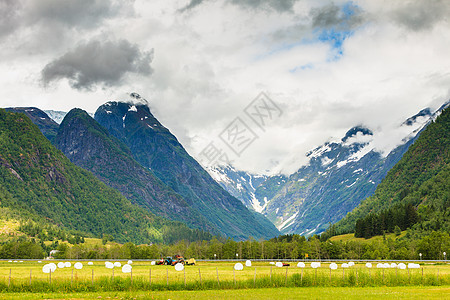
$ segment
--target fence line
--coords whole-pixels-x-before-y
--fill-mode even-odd
[[[346,262],[350,261],[359,262],[411,262],[436,263],[450,263],[450,260],[437,260],[415,259],[410,260],[392,259],[322,259],[316,259],[312,258],[304,259],[286,259],[280,258],[266,259],[244,258],[239,259],[196,259],[196,261],[201,262],[240,262],[244,261],[249,260],[253,262],[270,262],[274,261],[295,262]],[[84,259],[72,258],[70,259],[66,258],[62,259],[58,258],[52,259],[27,259],[15,258],[15,260],[30,261],[30,262],[45,261],[75,261],[86,262],[90,261],[94,262],[117,261],[126,261],[130,258],[121,258],[98,259]],[[135,259],[131,258],[134,261],[145,262],[158,261],[162,258],[161,257],[150,259]],[[0,262],[7,262],[13,259],[0,259]]]
[[[425,277],[423,267],[416,272],[408,269],[403,272],[396,269],[394,273],[392,269],[377,269],[373,278],[370,268],[360,267],[342,268],[342,281],[339,280],[339,270],[335,270],[329,269],[329,281],[326,267],[312,269],[307,268],[306,276],[304,276],[304,268],[301,268],[301,275],[297,272],[289,273],[289,267],[285,267],[285,274],[277,271],[273,282],[272,266],[270,266],[270,274],[265,273],[263,268],[254,267],[253,281],[251,278],[251,271],[244,273],[240,280],[237,280],[236,272],[233,267],[233,281],[221,279],[218,268],[216,266],[216,273],[217,285],[211,286],[209,282],[214,281],[214,274],[210,278],[206,288],[210,289],[219,288],[238,288],[261,287],[261,282],[267,286],[306,286],[361,286],[386,285],[390,286],[417,285],[429,284],[433,285],[450,284],[449,277],[440,277],[440,268],[429,268],[434,272],[427,272]],[[195,279],[195,271],[189,272],[189,282],[184,268],[182,276],[176,276],[169,286],[169,268],[166,268],[166,285],[168,289],[173,286],[179,289],[181,284],[186,289],[192,288],[193,284],[200,282],[200,288],[203,288],[202,281],[201,270],[199,267],[199,278]],[[48,282],[50,286],[61,287],[68,279],[65,280],[57,277],[52,281],[52,272],[49,272]],[[7,290],[22,285],[16,278],[13,282],[12,268],[10,268]],[[94,289],[99,281],[102,284],[107,275],[98,277],[94,281],[94,269],[92,269],[91,285]],[[76,285],[73,285],[73,268],[69,287],[76,288],[81,283],[90,281],[76,279]],[[143,276],[137,276],[137,288],[142,288],[145,281],[145,272]],[[123,285],[124,278],[115,279],[110,277],[109,281],[112,286],[115,284]],[[30,270],[29,284],[30,288],[35,287],[34,282],[43,282],[43,279],[32,280],[32,270]],[[152,276],[150,267],[149,276],[148,289],[152,289]],[[129,281],[129,288],[133,288],[133,274],[131,271]],[[163,285],[163,282],[155,283],[156,287]],[[270,279],[270,284],[263,283]],[[230,274],[229,271],[220,271]],[[173,273],[181,273],[174,270]],[[318,276],[318,270],[322,271]],[[0,283],[0,289],[3,289]]]

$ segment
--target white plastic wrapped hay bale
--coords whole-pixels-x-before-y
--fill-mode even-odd
[[[178,271],[183,271],[184,267],[185,266],[181,263],[177,263],[176,265],[175,263],[175,270]]]
[[[132,266],[128,264],[125,264],[122,268],[122,272],[125,273],[131,273],[132,270]]]
[[[74,264],[74,268],[79,270],[83,268],[83,264],[80,262],[78,262]]]

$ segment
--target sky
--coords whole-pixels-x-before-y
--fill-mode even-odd
[[[377,149],[385,154],[401,141],[401,134],[395,129],[407,118],[428,107],[434,110],[450,99],[450,2],[445,0],[386,1],[378,0],[352,1],[276,0],[154,0],[150,1],[132,0],[0,0],[0,107],[26,106],[65,111],[77,107],[93,113],[103,103],[113,100],[126,100],[133,91],[146,99],[153,114],[174,133],[189,153],[198,159],[209,153],[208,159],[224,155],[236,168],[256,173],[292,173],[308,161],[304,153],[327,141],[340,139],[352,126],[361,125],[370,128],[378,138]],[[237,139],[230,133],[246,133]]]

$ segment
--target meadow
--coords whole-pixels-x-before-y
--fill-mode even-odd
[[[445,295],[450,295],[450,287],[442,287],[426,286],[424,287],[408,286],[406,287],[361,287],[357,288],[345,287],[336,287],[332,288],[326,287],[282,288],[248,289],[224,290],[177,291],[150,291],[92,292],[64,293],[64,296],[60,293],[9,293],[5,295],[0,294],[0,299],[15,299],[19,300],[40,299],[139,299],[194,299],[198,300],[221,299],[409,299],[448,299]]]
[[[133,261],[132,273],[122,273],[122,268],[106,269],[104,261],[94,261],[92,265],[88,265],[87,261],[83,261],[83,268],[79,270],[73,268],[75,261],[71,261],[72,267],[59,269],[50,274],[43,273],[42,268],[47,261],[40,263],[36,261],[11,262],[1,261],[0,266],[0,298],[13,298],[26,293],[39,298],[40,293],[51,295],[74,293],[82,293],[86,299],[93,295],[109,294],[114,293],[126,298],[130,295],[142,295],[150,291],[166,297],[166,293],[178,292],[180,298],[190,297],[193,291],[201,292],[206,298],[214,291],[233,291],[238,298],[240,294],[245,294],[245,290],[254,289],[268,292],[274,288],[297,288],[301,287],[310,288],[354,288],[373,290],[380,287],[390,287],[394,289],[402,287],[411,289],[416,288],[434,287],[443,292],[447,291],[450,284],[450,264],[437,264],[425,263],[421,264],[419,269],[407,269],[403,270],[395,268],[384,269],[373,268],[369,269],[362,263],[349,268],[341,268],[341,262],[337,270],[330,270],[329,263],[322,263],[321,267],[314,270],[308,262],[305,268],[298,268],[296,263],[291,263],[290,267],[277,267],[266,262],[253,262],[251,267],[246,267],[241,271],[235,271],[233,267],[236,262],[212,262],[200,261],[194,266],[186,266],[183,271],[177,271],[171,266],[151,265],[150,261]],[[121,260],[121,265],[125,264],[127,260]]]

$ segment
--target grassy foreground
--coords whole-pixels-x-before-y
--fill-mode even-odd
[[[350,288],[336,287],[332,288],[324,287],[286,288],[253,289],[237,290],[219,290],[197,291],[158,291],[116,292],[111,292],[93,293],[89,292],[81,293],[42,293],[28,294],[20,293],[0,294],[0,299],[108,299],[194,299],[198,300],[207,299],[311,299],[450,299],[450,286],[440,287],[433,287],[425,286],[423,287],[378,287]]]
[[[92,266],[85,263],[81,271],[70,268],[57,269],[50,279],[49,275],[42,272],[43,263],[32,261],[23,262],[0,262],[0,299],[25,299],[56,298],[60,299],[65,297],[78,299],[100,297],[138,298],[187,299],[191,297],[208,299],[220,297],[229,298],[253,297],[270,299],[283,297],[288,298],[292,297],[323,298],[320,294],[330,288],[329,297],[344,297],[348,294],[336,295],[332,293],[350,289],[349,298],[356,293],[367,293],[367,297],[373,294],[378,297],[382,291],[391,290],[395,297],[402,297],[402,293],[415,297],[425,291],[443,295],[448,292],[450,284],[450,264],[422,264],[420,269],[403,270],[395,269],[367,269],[364,264],[356,264],[353,268],[342,269],[340,264],[338,270],[329,270],[329,264],[325,263],[318,269],[312,269],[309,262],[305,268],[298,268],[294,262],[289,268],[278,268],[262,262],[255,263],[241,271],[233,271],[233,262],[200,262],[195,266],[186,266],[185,271],[177,272],[173,267],[163,266],[151,266],[149,261],[133,263],[133,273],[122,273],[121,268],[106,269],[103,262],[95,262]],[[287,291],[285,295],[277,291]]]

